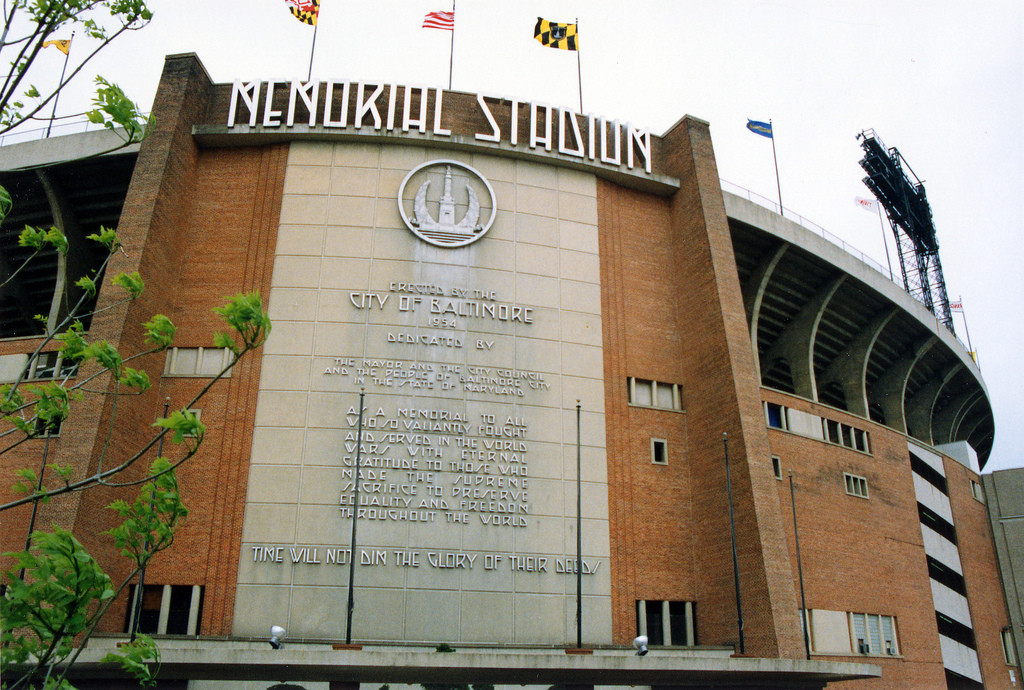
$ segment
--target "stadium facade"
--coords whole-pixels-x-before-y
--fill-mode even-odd
[[[3,242],[27,222],[85,234],[98,224],[117,225],[124,248],[109,270],[141,272],[147,292],[129,307],[105,284],[88,332],[130,351],[142,349],[139,325],[158,311],[179,325],[175,349],[142,361],[156,385],[149,394],[119,404],[109,454],[141,447],[164,403],[182,406],[226,360],[212,341],[222,296],[256,290],[263,294],[275,326],[264,348],[235,367],[199,406],[207,432],[201,452],[180,473],[191,512],[174,546],[146,571],[143,627],[163,636],[165,686],[231,680],[319,683],[493,683],[823,687],[1013,687],[1018,679],[1001,646],[1008,619],[978,474],[992,448],[993,416],[980,370],[953,334],[886,276],[810,230],[721,187],[707,123],[687,116],[659,137],[627,123],[499,97],[384,84],[247,81],[214,85],[194,54],[168,57],[152,113],[153,131],[137,152],[74,161],[92,134],[6,147],[1,181],[16,197]],[[53,260],[35,264],[4,297],[0,373],[10,380],[41,338],[33,314],[56,314],[78,268]],[[2,457],[4,476],[48,453],[96,467],[111,408],[89,397],[55,437],[25,444]],[[40,516],[66,524],[111,565],[109,494],[98,490],[50,502]],[[97,646],[116,643],[131,617],[128,601],[120,603]],[[4,547],[21,548],[28,511],[5,515]],[[109,674],[96,654],[83,656],[83,682]],[[38,379],[61,371],[51,355],[29,364]],[[285,649],[266,647],[271,624],[288,629]],[[638,658],[629,644],[645,634],[653,652]],[[353,626],[346,616],[352,565]],[[459,651],[439,656],[440,642]]]

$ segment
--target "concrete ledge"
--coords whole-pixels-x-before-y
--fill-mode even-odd
[[[334,649],[329,645],[298,645],[279,650],[270,650],[265,643],[193,640],[176,642],[176,647],[161,641],[161,680],[259,680],[284,682],[325,681],[355,683],[403,683],[571,685],[701,685],[707,687],[755,687],[820,688],[835,681],[880,678],[880,667],[861,663],[728,657],[730,650],[654,649],[646,657],[637,657],[632,648],[597,648],[592,655],[565,654],[563,648],[544,650],[520,648],[460,648],[454,653],[438,653],[422,647],[365,646],[362,650]],[[72,679],[102,679],[122,676],[116,665],[98,663],[107,650],[98,646],[85,649],[74,669]]]
[[[139,143],[124,147],[122,139],[113,132],[104,128],[86,132],[5,145],[0,150],[0,171],[4,172],[47,165],[112,153],[118,154],[139,152]]]

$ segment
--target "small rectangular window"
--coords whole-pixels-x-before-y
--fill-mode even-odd
[[[844,473],[845,486],[847,494],[864,498],[869,498],[866,478],[854,475],[848,473]]]
[[[1006,628],[1001,631],[1001,637],[1005,662],[1010,665],[1016,665],[1017,661],[1017,657],[1011,629],[1010,628]]]
[[[823,419],[823,423],[825,426],[825,436],[828,441],[835,444],[841,444],[840,440],[839,423],[833,420]]]
[[[36,437],[42,438],[48,436],[52,437],[59,436],[62,424],[62,420],[57,420],[47,424],[41,419],[36,418],[34,428]]]
[[[651,438],[651,449],[652,461],[654,464],[667,465],[667,441],[660,439]]]
[[[766,417],[768,426],[773,428],[784,429],[786,428],[784,417],[784,409],[781,405],[773,403],[766,403]]]
[[[64,361],[59,352],[41,353],[31,362],[27,378],[35,380],[43,379],[62,378],[74,376],[77,371],[77,364],[70,361]]]
[[[840,426],[842,438],[841,444],[850,448],[854,447],[853,438],[853,429],[850,425],[841,424]]]
[[[854,447],[858,450],[864,452],[869,452],[867,440],[867,433],[860,429],[854,429]]]
[[[649,646],[669,645],[674,646],[693,646],[697,644],[697,629],[695,617],[695,606],[693,602],[682,601],[638,600],[636,604],[637,622],[636,630],[638,636],[647,636]]]
[[[629,404],[633,405],[679,411],[683,411],[682,394],[682,386],[678,384],[647,380],[630,377],[628,381]]]
[[[971,479],[971,489],[973,498],[983,503],[984,503],[984,496],[983,489],[980,483],[979,483]]]
[[[781,460],[779,456],[772,456],[771,460],[772,460],[773,473],[776,479],[783,479],[781,463]]]
[[[634,390],[635,394],[634,399],[634,404],[645,406],[652,406],[653,402],[653,398],[651,390],[651,381],[635,380],[635,386]]]
[[[203,587],[191,585],[147,585],[143,587],[142,595],[139,602],[138,621],[137,631],[145,634],[174,635],[197,635],[202,612]],[[129,587],[129,603],[125,624],[125,632],[131,632],[135,617],[136,599],[136,584]]]
[[[164,376],[215,377],[231,362],[230,351],[225,348],[195,348],[173,347],[168,350],[165,362]],[[229,370],[224,376],[230,376]]]

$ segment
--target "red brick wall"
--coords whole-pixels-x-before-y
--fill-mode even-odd
[[[729,433],[747,653],[758,655],[792,657],[800,654],[797,608],[776,489],[771,480],[767,439],[732,247],[706,124],[688,118],[664,139],[677,168],[669,171],[683,182],[680,191],[667,201],[600,182],[598,190],[608,427],[609,485],[613,564],[613,630],[616,641],[626,641],[635,634],[635,599],[695,599],[701,644],[732,644],[738,642],[726,479],[722,434]],[[625,394],[627,376],[684,384],[686,413],[682,415],[627,408]],[[650,467],[649,437],[653,435],[669,440],[669,468]],[[673,452],[676,440],[684,445]]]
[[[946,459],[944,463],[950,500],[957,533],[958,543],[976,640],[977,650],[986,688],[1005,689],[1013,688],[1009,673],[1014,666],[1006,664],[1002,649],[1001,630],[1010,623],[997,564],[991,526],[985,504],[975,499],[971,491],[971,481],[980,483],[980,476],[954,460]],[[1018,675],[1017,686],[1021,683]]]
[[[873,663],[882,667],[882,679],[855,683],[849,687],[920,688],[945,687],[945,680],[906,437],[887,428],[823,405],[768,389],[763,389],[764,400],[832,419],[869,432],[872,451],[870,455],[819,440],[775,429],[769,431],[770,452],[780,458],[784,479],[776,482],[789,545],[794,583],[798,575],[788,472],[792,470],[807,608],[892,615],[896,620],[901,658],[852,656],[842,657],[813,655],[817,658]],[[869,499],[847,495],[843,472],[867,478]]]

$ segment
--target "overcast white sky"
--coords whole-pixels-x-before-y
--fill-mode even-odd
[[[1024,4],[1018,0],[929,0],[785,1],[751,0],[586,0],[458,0],[452,88],[578,107],[577,54],[543,48],[531,37],[536,18],[579,23],[584,111],[648,126],[659,135],[686,113],[709,121],[721,178],[774,200],[777,194],[770,141],[744,129],[747,118],[774,121],[783,204],[885,265],[886,253],[878,217],[853,206],[854,196],[867,196],[856,133],[872,127],[886,144],[898,148],[925,184],[934,216],[950,298],[962,296],[971,343],[977,351],[996,415],[996,446],[986,471],[1024,466],[1024,370],[1018,353],[1024,340],[1024,42]],[[293,19],[284,0],[148,0],[155,15],[150,26],[117,42],[88,70],[117,82],[148,111],[166,54],[196,52],[215,81],[306,77],[313,29]],[[362,3],[322,0],[313,77],[407,84],[447,85],[450,33],[419,28],[425,13],[451,7],[451,0],[380,0]],[[85,109],[85,97],[70,94],[61,101],[62,113]],[[64,55],[48,50],[56,78]],[[955,314],[957,335],[966,342],[964,319]],[[71,60],[82,53],[86,41],[78,36]]]

